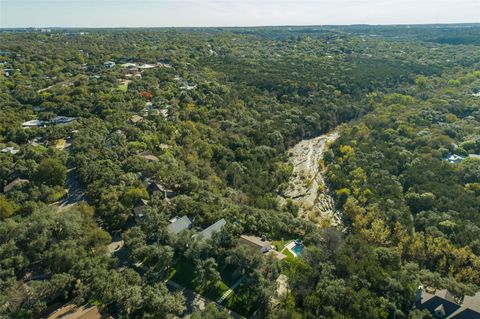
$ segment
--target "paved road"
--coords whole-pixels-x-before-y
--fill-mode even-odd
[[[67,197],[59,202],[58,201],[58,206],[63,209],[70,207],[82,201],[85,201],[85,190],[80,183],[76,172],[76,168],[72,168],[67,170],[67,177],[66,184],[68,191]]]

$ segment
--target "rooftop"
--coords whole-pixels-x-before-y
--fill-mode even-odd
[[[268,249],[272,246],[271,242],[255,236],[241,235],[240,242],[246,246],[257,249],[268,248]]]
[[[29,183],[29,180],[25,179],[17,178],[5,186],[4,187],[3,192],[5,193],[9,192],[17,186],[19,185],[23,185],[24,184]]]
[[[101,319],[102,317],[99,310],[96,306],[88,307],[85,306],[77,308],[77,305],[69,305],[64,307],[57,310],[49,316],[48,315],[47,319]]]
[[[175,218],[171,220],[171,224],[167,226],[168,231],[175,234],[178,234],[187,229],[191,227],[192,223],[190,219],[186,216],[184,216],[180,218],[176,217]]]
[[[209,240],[211,239],[214,232],[217,232],[221,230],[221,229],[226,223],[225,219],[220,219],[222,220],[219,220],[215,223],[211,225],[202,231],[197,234],[202,237],[204,239]]]

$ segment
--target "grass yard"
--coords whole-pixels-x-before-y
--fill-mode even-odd
[[[287,249],[285,249],[281,252],[288,257],[286,259],[287,261],[295,258],[295,256]]]
[[[170,275],[170,279],[175,282],[196,292],[214,301],[221,297],[238,278],[233,276],[234,269],[228,267],[224,270],[220,272],[221,280],[217,281],[214,285],[209,285],[208,287],[199,285],[196,286],[194,282],[195,276],[195,269],[192,263],[184,260],[179,260],[175,265]]]
[[[116,88],[119,90],[123,92],[127,92],[128,88],[128,83],[125,83],[120,85]]]
[[[249,293],[248,289],[241,283],[235,290],[222,304],[224,306],[229,309],[234,311],[239,314],[248,318],[258,309],[259,305],[252,298]]]
[[[287,249],[284,249],[287,244],[293,240],[295,240],[293,238],[289,239],[286,239],[286,240],[282,238],[282,240],[277,240],[272,242],[274,246],[275,246],[277,251],[282,253],[288,257],[283,261],[290,261],[296,257]]]

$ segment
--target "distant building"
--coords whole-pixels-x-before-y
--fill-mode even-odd
[[[30,182],[26,179],[16,178],[11,182],[5,186],[4,185],[3,192],[3,193],[7,193],[13,190],[14,188],[23,186],[24,185]]]
[[[149,151],[145,151],[138,154],[138,156],[139,156],[146,159],[150,161],[159,161],[159,158],[154,155],[150,152]]]
[[[26,128],[37,127],[41,127],[45,126],[45,122],[41,120],[32,120],[22,123],[22,127]]]
[[[45,108],[41,106],[34,106],[33,105],[32,110],[36,112],[43,111],[45,110]]]
[[[116,65],[115,62],[111,61],[106,61],[108,62],[104,62],[104,67],[107,68],[112,68]]]
[[[137,205],[133,208],[135,218],[137,221],[142,218],[144,217],[144,212],[148,205],[148,201],[141,199]]]
[[[464,160],[466,158],[456,154],[452,154],[450,155],[449,156],[445,158],[445,160],[451,163],[458,163]]]
[[[9,77],[9,76],[13,74],[15,70],[10,68],[4,68],[4,72],[5,76]]]
[[[214,233],[221,231],[222,228],[226,223],[225,219],[222,219],[211,225],[196,235],[200,237],[201,238],[206,240],[210,240],[212,237]]]
[[[271,242],[270,242],[265,239],[258,237],[255,236],[241,235],[240,240],[240,244],[241,244],[246,247],[255,251],[260,251],[261,253],[265,253],[274,248],[274,247]]]
[[[7,147],[0,150],[3,153],[9,153],[13,155],[14,155],[20,152],[20,150],[18,149],[13,148],[15,147]]]
[[[73,305],[68,305],[61,308],[55,311],[48,316],[47,319],[95,319],[108,318],[102,316],[97,306],[88,306],[78,307],[72,304]]]
[[[141,69],[149,69],[157,67],[155,66],[157,65],[149,64],[142,64],[144,65],[139,65],[138,68]]]
[[[466,296],[462,299],[454,295],[449,291],[445,289],[425,289],[421,286],[417,289],[416,305],[415,303],[417,309],[421,310],[425,309],[430,311],[436,318],[449,319],[480,319],[480,292],[478,292],[473,296]]]
[[[178,235],[182,232],[187,229],[190,229],[192,225],[192,221],[186,216],[180,217],[182,218],[174,217],[174,218],[170,220],[171,224],[167,226],[167,229],[170,233]]]
[[[76,120],[76,118],[75,117],[57,116],[47,121],[47,124],[52,125],[65,125],[70,123]]]
[[[136,124],[142,121],[143,121],[143,117],[138,115],[134,115],[130,118],[130,122],[133,124]]]
[[[176,192],[172,191],[173,190],[168,189],[163,185],[156,182],[150,182],[148,185],[147,189],[149,193],[153,193],[158,192],[162,193],[164,199],[171,198],[175,196],[176,196]]]
[[[138,67],[137,66],[137,64],[135,63],[125,63],[121,65],[121,67],[126,68]]]

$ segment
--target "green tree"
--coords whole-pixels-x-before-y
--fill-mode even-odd
[[[51,186],[61,186],[65,183],[67,175],[67,169],[65,165],[60,161],[56,159],[51,158],[47,159],[41,161],[34,174],[34,179],[36,183],[41,184],[45,184]]]

